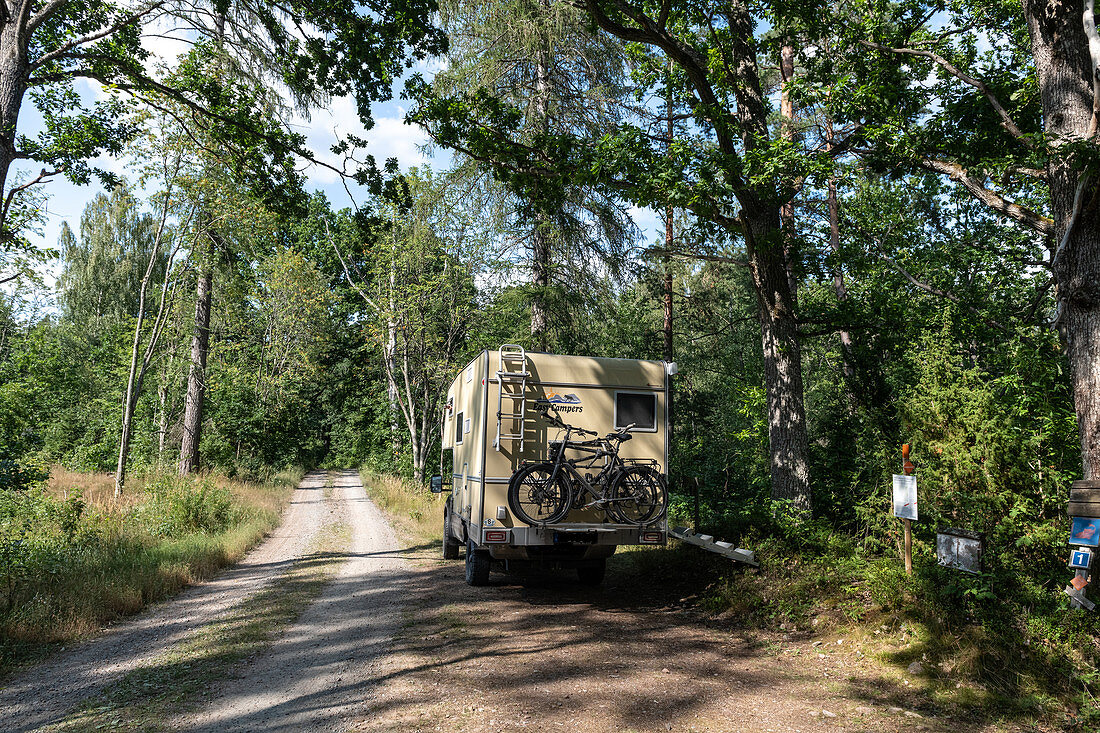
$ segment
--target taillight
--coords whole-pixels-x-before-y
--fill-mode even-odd
[[[508,540],[508,530],[486,530],[484,533],[484,543],[506,543]]]
[[[647,544],[660,544],[664,542],[664,533],[659,531],[643,531],[640,536],[640,542]]]

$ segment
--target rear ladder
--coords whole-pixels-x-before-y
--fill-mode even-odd
[[[499,349],[498,367],[496,375],[499,386],[497,410],[497,433],[493,446],[499,453],[502,440],[518,440],[520,453],[524,448],[524,440],[526,413],[526,394],[527,380],[530,375],[527,368],[527,357],[523,346],[512,344],[503,344]],[[508,429],[502,428],[507,423]]]

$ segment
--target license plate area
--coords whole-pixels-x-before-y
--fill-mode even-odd
[[[554,544],[597,544],[598,533],[594,531],[578,532],[558,532],[556,531],[553,538]]]

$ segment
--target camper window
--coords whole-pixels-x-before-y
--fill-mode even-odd
[[[463,444],[464,428],[464,413],[460,412],[457,416],[457,420],[455,422],[455,444]]]
[[[639,393],[617,392],[615,396],[615,406],[614,427],[618,429],[634,423],[634,430],[655,432],[657,428],[656,419],[656,393]]]

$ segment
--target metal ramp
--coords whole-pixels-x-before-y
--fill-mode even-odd
[[[530,376],[527,367],[527,357],[523,346],[512,344],[502,344],[498,351],[498,366],[496,377],[499,385],[497,411],[497,433],[493,443],[495,450],[501,451],[501,440],[519,440],[518,448],[521,453],[524,449],[526,412],[526,394],[527,380]]]
[[[704,534],[697,534],[694,529],[683,527],[671,527],[668,531],[669,535],[688,543],[714,553],[722,555],[732,560],[753,566],[758,567],[759,563],[755,560],[755,552],[741,548],[734,548],[731,542],[716,541],[713,536]]]

